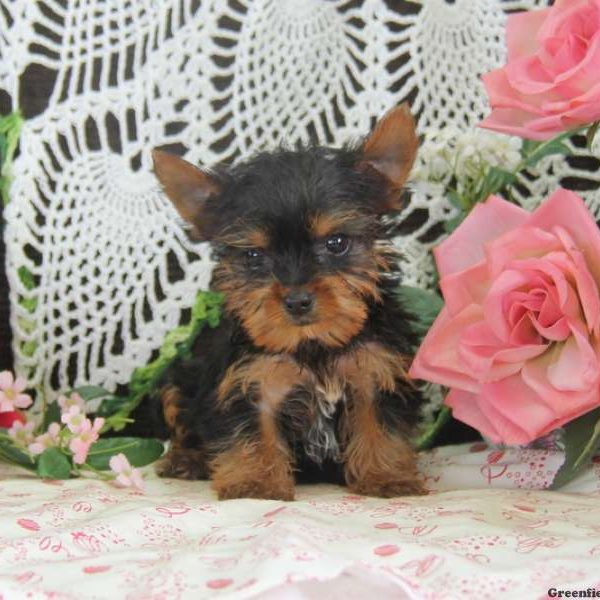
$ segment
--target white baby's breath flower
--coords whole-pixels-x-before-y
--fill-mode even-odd
[[[521,162],[522,139],[479,129],[460,130],[455,127],[446,127],[442,130],[428,130],[425,135],[413,173],[414,181],[447,182],[452,178],[456,178],[459,190],[469,187],[469,181],[475,181],[484,176],[490,166],[509,171],[515,170]]]

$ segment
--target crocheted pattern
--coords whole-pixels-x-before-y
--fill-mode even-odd
[[[543,0],[424,0],[420,2],[368,0],[130,0],[126,1],[0,0],[0,85],[17,103],[25,77],[40,69],[52,82],[45,107],[25,123],[7,220],[6,238],[17,370],[49,392],[85,382],[101,384],[112,390],[128,381],[133,368],[147,362],[167,331],[184,319],[198,289],[208,285],[211,265],[207,246],[189,244],[151,172],[150,149],[168,144],[194,162],[205,164],[241,158],[259,149],[311,140],[334,145],[367,132],[374,117],[408,97],[419,116],[419,128],[473,127],[487,110],[479,75],[504,62],[503,30],[507,11],[544,6]],[[443,236],[443,222],[454,214],[446,199],[416,192],[401,217],[398,240],[407,283],[428,286],[435,277],[428,249]],[[523,195],[532,190],[534,203],[562,178],[579,174],[577,161],[547,160],[543,166],[553,177],[524,181]],[[600,210],[600,198],[587,196],[597,214]]]

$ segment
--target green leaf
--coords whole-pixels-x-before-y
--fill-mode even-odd
[[[149,364],[134,371],[129,385],[130,396],[122,398],[122,403],[117,413],[113,413],[112,418],[107,424],[109,428],[119,431],[125,426],[123,419],[129,415],[139,404],[145,396],[154,392],[167,368],[177,360],[189,355],[194,342],[206,324],[214,328],[220,323],[221,308],[224,298],[223,294],[211,292],[199,292],[191,311],[191,321],[186,325],[180,326],[168,333],[159,351],[159,356]],[[111,405],[116,407],[116,402]]]
[[[552,139],[545,142],[533,142],[531,141],[525,142],[523,153],[525,155],[521,165],[521,169],[533,167],[544,158],[548,156],[561,154],[562,155],[568,155],[573,152],[565,142],[570,137],[576,133],[576,131],[570,131],[562,134]]]
[[[98,408],[95,413],[96,415],[104,418],[109,417],[119,411],[123,407],[126,400],[125,398],[116,396],[109,396],[103,400]]]
[[[37,473],[41,478],[50,479],[69,479],[71,475],[71,464],[66,455],[61,452],[58,448],[47,448],[39,457],[37,468]]]
[[[450,203],[455,207],[461,210],[465,210],[467,207],[464,199],[460,195],[457,190],[453,189],[449,189],[447,192],[447,197]]]
[[[30,470],[35,470],[35,464],[32,458],[28,454],[18,447],[10,440],[0,436],[0,459],[6,460],[6,461],[26,468]],[[0,431],[6,433],[6,430],[0,429]]]
[[[429,426],[419,437],[415,442],[415,446],[418,451],[430,449],[433,444],[438,434],[451,417],[451,409],[447,406],[443,405],[435,421],[429,425]]]
[[[409,315],[413,318],[413,327],[416,333],[421,336],[425,335],[433,323],[443,306],[443,300],[438,294],[433,292],[414,287],[401,285],[397,289],[397,296],[400,302]]]
[[[14,154],[17,146],[23,121],[19,111],[17,111],[0,118],[0,192],[4,206],[8,205],[11,179],[10,173]]]
[[[514,173],[493,166],[490,167],[481,183],[474,199],[477,202],[485,201],[489,196],[495,194],[507,186],[515,182],[517,178]]]
[[[549,489],[557,489],[572,480],[582,469],[588,465],[591,459],[600,446],[600,407],[574,420],[564,426],[565,461],[556,474]]]
[[[20,297],[18,301],[20,305],[24,307],[29,313],[34,313],[38,305],[38,300],[34,297],[24,298],[26,297]]]
[[[5,135],[1,134],[0,135],[0,167],[1,167],[7,155],[8,151],[8,141]]]
[[[35,353],[38,346],[37,342],[33,340],[28,341],[21,344],[21,351],[24,356],[28,357],[32,357]]]
[[[121,453],[125,454],[131,465],[137,467],[149,464],[157,460],[163,454],[164,446],[160,441],[153,439],[122,437],[116,437],[114,438],[102,438],[95,442],[91,448],[87,458],[86,463],[93,468],[101,470],[107,470],[110,468],[109,461],[112,456]]]
[[[111,395],[111,393],[105,389],[99,386],[87,385],[85,386],[81,386],[74,389],[72,391],[80,395],[82,399],[86,401],[90,401],[96,399],[105,397]]]
[[[464,213],[446,221],[445,221],[443,225],[444,229],[447,233],[451,233],[457,229],[459,225],[463,222],[466,217],[466,213]]]
[[[56,401],[52,403],[48,403],[45,408],[42,426],[44,431],[46,430],[51,423],[56,422],[61,423],[61,411],[60,407]]]
[[[600,127],[600,121],[597,121],[591,125],[588,130],[586,136],[586,144],[588,149],[591,149],[593,142],[598,131]]]
[[[26,289],[30,291],[36,288],[35,278],[32,272],[25,266],[18,267],[17,274],[19,279]]]

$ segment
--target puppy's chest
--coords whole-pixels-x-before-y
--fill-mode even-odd
[[[378,344],[369,344],[320,367],[301,370],[305,377],[304,383],[291,390],[281,406],[281,412],[284,416],[299,411],[303,413],[294,420],[299,425],[294,434],[302,439],[305,453],[318,464],[327,459],[340,460],[341,456],[340,440],[342,431],[341,422],[357,402],[373,402],[380,391],[393,392],[398,379],[404,376],[404,359],[393,351]]]
[[[321,372],[311,372],[303,386],[299,386],[291,391],[281,405],[280,412],[282,418],[291,424],[290,432],[296,443],[300,442],[306,455],[313,461],[319,464],[326,460],[341,461],[340,438],[340,420],[344,411],[347,410],[347,405],[351,391],[342,373],[330,372],[325,374]]]
[[[405,362],[403,357],[391,348],[372,342],[354,348],[347,353],[324,360],[317,364],[307,364],[288,354],[261,354],[244,357],[229,367],[217,389],[219,406],[226,411],[240,393],[257,405],[260,420],[265,423],[274,419],[280,422],[294,446],[302,445],[306,454],[316,462],[321,462],[327,458],[336,459],[340,458],[340,441],[344,417],[357,403],[374,401],[376,395],[382,392],[395,392],[398,380],[405,376]]]

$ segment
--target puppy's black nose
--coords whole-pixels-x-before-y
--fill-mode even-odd
[[[284,304],[287,311],[290,315],[298,317],[308,314],[313,308],[315,299],[313,294],[304,290],[292,290],[284,299]]]

